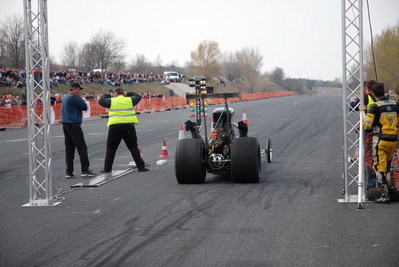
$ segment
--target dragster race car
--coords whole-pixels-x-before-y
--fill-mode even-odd
[[[226,99],[240,97],[240,93],[207,93],[205,85],[204,79],[195,80],[196,93],[192,94],[186,93],[186,99],[192,101],[192,111],[196,111],[196,121],[185,121],[185,130],[190,132],[192,138],[178,140],[175,155],[175,175],[179,184],[205,183],[206,173],[219,174],[227,174],[231,176],[234,183],[259,183],[261,176],[261,151],[257,138],[248,136],[248,125],[243,121],[233,122],[234,109],[229,107]],[[206,98],[224,98],[224,107],[219,107],[214,109],[212,115],[213,120],[209,138],[207,134],[206,119]],[[265,154],[269,163],[272,161],[272,154],[271,141],[269,138],[266,145]],[[200,133],[202,126],[204,126],[205,134],[205,139]],[[236,129],[238,129],[238,137],[236,134]]]

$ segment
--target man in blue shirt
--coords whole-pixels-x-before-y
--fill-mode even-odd
[[[71,83],[70,92],[63,97],[62,102],[62,118],[63,130],[65,138],[66,173],[66,178],[69,179],[74,177],[73,173],[74,169],[73,163],[75,154],[75,147],[77,150],[80,158],[81,166],[81,177],[92,177],[97,175],[90,170],[89,169],[89,163],[87,147],[85,141],[83,132],[81,127],[82,121],[82,111],[87,111],[87,106],[84,100],[80,96],[80,92],[83,88],[77,83]]]

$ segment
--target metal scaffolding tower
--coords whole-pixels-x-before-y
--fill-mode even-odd
[[[343,152],[344,164],[343,176],[344,184],[344,199],[337,200],[342,203],[358,202],[358,209],[362,209],[362,203],[365,199],[364,176],[365,176],[364,139],[364,135],[361,113],[350,108],[350,99],[360,93],[360,103],[364,104],[363,49],[363,0],[342,0],[342,40],[343,86],[343,106],[344,140],[344,154]]]
[[[50,130],[51,120],[50,94],[49,65],[47,10],[47,0],[37,0],[37,4],[32,4],[32,0],[24,0],[25,41],[26,65],[26,93],[28,109],[28,119],[27,123],[29,131],[28,139],[29,143],[29,203],[22,206],[54,206],[61,202],[54,202],[52,193],[51,140]],[[42,75],[36,75],[40,71]]]

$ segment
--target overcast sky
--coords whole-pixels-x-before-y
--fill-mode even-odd
[[[49,49],[52,56],[59,62],[64,45],[73,39],[79,44],[89,41],[91,36],[100,29],[113,31],[119,38],[126,38],[127,47],[125,51],[130,59],[135,58],[136,54],[143,54],[149,61],[154,62],[159,55],[164,66],[173,61],[182,66],[190,59],[190,52],[196,49],[202,40],[211,40],[217,42],[222,52],[235,52],[247,47],[258,48],[263,58],[262,71],[271,71],[276,67],[282,68],[287,77],[332,80],[342,76],[342,31],[341,0],[179,0],[167,1],[153,0],[149,1],[115,0],[47,0],[50,48]],[[374,35],[381,33],[382,29],[396,25],[399,21],[399,0],[369,0],[372,27]],[[4,15],[18,13],[23,14],[23,0],[0,0],[0,21],[4,23]],[[364,15],[364,42],[370,44],[370,34],[367,15]],[[364,0],[364,10],[367,11],[366,0]],[[38,0],[32,0],[33,4]]]

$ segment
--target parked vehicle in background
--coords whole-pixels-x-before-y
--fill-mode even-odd
[[[168,79],[171,82],[180,82],[180,74],[178,72],[174,71],[165,71],[163,74],[164,78]]]
[[[93,72],[96,73],[94,72],[104,73],[105,71],[105,69],[92,69]]]

